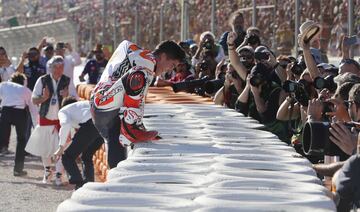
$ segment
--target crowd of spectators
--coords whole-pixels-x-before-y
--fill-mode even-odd
[[[275,54],[276,49],[270,47],[264,44],[263,29],[252,27],[246,28],[242,13],[236,11],[229,17],[231,30],[223,33],[219,43],[214,40],[215,35],[208,31],[202,32],[198,42],[190,40],[180,42],[185,49],[190,46],[197,45],[197,50],[189,54],[185,64],[192,64],[190,70],[191,74],[174,82],[172,76],[178,74],[178,70],[174,70],[172,74],[159,77],[155,83],[156,86],[172,86],[174,92],[184,91],[214,98],[215,103],[233,109],[262,123],[265,129],[277,135],[279,139],[294,147],[297,152],[311,161],[321,177],[325,177],[325,181],[339,169],[339,177],[334,177],[337,188],[341,188],[336,195],[339,211],[348,210],[354,203],[358,207],[359,201],[357,190],[348,186],[359,186],[353,179],[359,174],[355,165],[359,159],[356,152],[356,148],[358,144],[359,104],[358,100],[360,92],[360,64],[350,56],[350,49],[356,45],[348,36],[339,36],[341,60],[337,61],[340,67],[327,63],[327,55],[321,52],[321,26],[316,22],[308,20],[301,24],[297,41],[301,49],[297,58],[288,54]],[[324,163],[333,168],[331,174],[327,173],[323,175]],[[329,161],[342,161],[335,165],[328,165]],[[182,43],[188,41],[188,46]]]
[[[114,21],[116,22],[118,40],[126,39],[134,41],[135,23],[135,14],[138,13],[139,23],[138,43],[147,48],[153,48],[155,43],[159,43],[160,21],[160,11],[162,6],[164,10],[164,38],[180,40],[180,28],[181,8],[180,1],[170,0],[149,0],[137,1],[125,0],[123,1],[107,1],[107,15],[104,39],[104,45],[113,45]],[[32,24],[62,18],[67,18],[73,21],[77,25],[78,35],[78,46],[80,53],[84,54],[89,51],[95,43],[102,41],[103,23],[103,0],[97,0],[88,1],[80,0],[55,1],[33,0],[22,0],[20,4],[16,1],[2,1],[2,8],[0,23],[0,27],[8,27],[7,20],[16,16],[20,25]],[[257,0],[257,6],[273,5],[276,7],[257,10],[257,27],[261,29],[262,37],[270,38],[263,41],[267,46],[276,46],[275,51],[288,54],[294,45],[295,11],[295,1],[279,0]],[[332,55],[338,55],[340,43],[338,38],[340,34],[347,33],[347,1],[338,0],[325,2],[321,6],[319,1],[314,0],[304,2],[301,6],[300,16],[302,21],[309,19],[316,21],[322,25],[323,29],[321,37],[321,51],[328,52]],[[210,23],[211,7],[210,1],[198,0],[188,0],[189,34],[190,38],[198,41],[202,32],[209,30]],[[215,13],[216,19],[216,38],[229,29],[227,23],[228,15],[240,8],[252,8],[252,0],[241,1],[217,0]],[[359,32],[360,22],[360,0],[354,0],[355,33]],[[243,10],[244,18],[244,25],[247,27],[251,26],[252,10]]]

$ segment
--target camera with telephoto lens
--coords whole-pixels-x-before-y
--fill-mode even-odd
[[[319,156],[327,155],[330,156],[340,156],[346,154],[334,143],[329,139],[330,135],[329,129],[331,126],[329,122],[315,122],[309,121],[311,122],[306,122],[304,127],[302,137],[303,135],[303,150],[306,155]],[[350,131],[352,127],[358,127],[353,123],[345,123],[346,128]]]
[[[307,107],[308,105],[309,95],[307,91],[309,86],[311,86],[310,83],[303,79],[302,79],[297,82],[295,81],[287,80],[284,82],[282,87],[285,92],[289,93],[293,93],[295,97],[294,97],[296,101],[300,103],[303,106]]]
[[[314,87],[321,90],[325,88],[329,90],[329,91],[333,93],[335,92],[337,88],[337,84],[334,81],[334,77],[333,75],[329,75],[324,78],[320,77],[316,77],[314,80]]]
[[[300,57],[298,60],[291,65],[290,69],[292,73],[299,76],[300,75],[301,75],[306,68],[306,65],[304,60],[303,57]]]
[[[206,93],[211,94],[219,90],[224,84],[225,78],[224,76],[219,78],[220,79],[213,79],[211,80],[208,76],[204,76],[204,77],[200,79],[196,79],[188,80],[172,84],[172,88],[175,93],[182,91],[191,92],[189,93],[194,93],[194,92],[200,95],[203,95],[206,91]]]
[[[181,91],[192,92],[193,92],[195,88],[202,87],[205,83],[205,82],[209,81],[209,77],[208,76],[204,76],[204,77],[200,79],[196,79],[188,80],[176,83],[175,82],[172,86],[173,91],[176,93]]]
[[[224,81],[226,81],[222,78],[220,79],[215,79],[207,81],[204,83],[203,88],[206,93],[211,94],[217,91],[224,85]]]

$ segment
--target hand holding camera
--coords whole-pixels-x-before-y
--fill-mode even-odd
[[[331,124],[331,128],[329,129],[330,135],[329,139],[334,143],[344,152],[348,155],[352,155],[353,151],[356,149],[357,143],[357,134],[355,128],[356,127],[351,127],[351,130],[347,129],[350,127],[345,126],[345,124],[341,122],[337,121],[339,122],[333,123]]]
[[[321,100],[319,99],[311,99],[313,100],[309,100],[307,114],[309,121],[321,121],[322,116],[323,112],[323,104]]]
[[[251,87],[250,86],[251,89],[252,94],[253,92],[254,97],[259,97],[262,89],[262,85],[261,84],[257,86],[250,85]]]

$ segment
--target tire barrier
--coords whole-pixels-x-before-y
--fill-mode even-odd
[[[128,159],[119,163],[116,168],[109,170],[106,183],[88,183],[74,193],[70,199],[66,200],[58,206],[58,211],[189,211],[265,211],[273,210],[284,211],[335,211],[336,207],[330,196],[329,191],[322,186],[309,162],[272,134],[261,130],[261,124],[238,113],[218,106],[206,104],[146,104],[145,109],[144,123],[147,128],[158,130],[163,139],[154,142],[135,144],[133,149],[129,150]]]

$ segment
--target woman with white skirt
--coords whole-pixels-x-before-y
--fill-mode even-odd
[[[53,172],[51,168],[52,158],[59,146],[59,140],[58,131],[60,127],[58,116],[58,112],[61,105],[62,99],[69,95],[69,91],[71,96],[76,96],[75,90],[69,88],[70,78],[64,75],[63,76],[64,66],[64,61],[62,56],[55,56],[49,60],[47,64],[47,68],[50,73],[43,76],[38,79],[34,87],[32,98],[34,104],[40,105],[39,116],[39,122],[32,133],[25,149],[28,152],[34,155],[41,156],[44,167],[44,174],[43,183],[50,183]],[[58,160],[55,167],[56,175],[55,182],[58,186],[62,184],[62,177],[63,168],[60,160]]]

